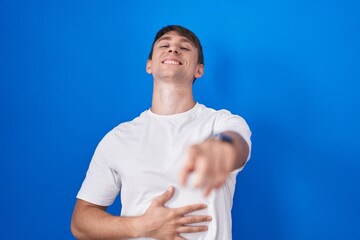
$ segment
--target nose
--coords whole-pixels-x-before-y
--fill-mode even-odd
[[[174,53],[179,54],[179,51],[177,47],[175,46],[171,46],[169,49],[169,53],[174,52]]]

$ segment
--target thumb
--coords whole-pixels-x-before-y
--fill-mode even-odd
[[[153,202],[155,204],[159,206],[163,206],[167,201],[171,199],[174,194],[174,187],[170,186],[172,187],[169,187],[167,191],[166,191],[161,195],[155,198]]]

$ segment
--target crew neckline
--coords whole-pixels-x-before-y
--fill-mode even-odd
[[[187,111],[180,113],[169,115],[165,115],[157,114],[151,111],[151,109],[149,109],[147,110],[148,116],[149,116],[156,119],[162,119],[166,120],[171,119],[176,119],[186,117],[197,111],[200,107],[200,105],[197,101],[196,104],[192,108]]]

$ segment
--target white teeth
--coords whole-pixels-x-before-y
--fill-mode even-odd
[[[179,65],[180,65],[180,63],[176,61],[172,60],[165,60],[164,63],[166,64]]]

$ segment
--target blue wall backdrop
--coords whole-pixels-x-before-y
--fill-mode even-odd
[[[95,147],[105,133],[121,122],[130,120],[149,107],[151,102],[152,78],[145,71],[145,64],[155,32],[167,24],[181,24],[193,30],[202,41],[205,55],[206,73],[194,85],[196,100],[214,108],[226,108],[246,118],[253,132],[253,148],[252,159],[238,178],[233,210],[233,239],[254,240],[360,239],[360,126],[360,2],[355,0],[301,1],[264,0],[242,1],[113,1],[28,1],[6,0],[0,2],[0,71],[1,160],[0,189],[1,239],[72,239],[69,226],[76,195],[83,179]],[[109,210],[114,213],[120,213],[118,200],[117,205]]]

